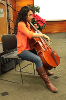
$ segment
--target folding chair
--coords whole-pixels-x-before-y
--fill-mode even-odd
[[[18,60],[16,59],[20,60],[21,59],[22,62],[24,60],[22,59],[17,56],[17,48],[16,50],[17,44],[17,40],[15,34],[6,34],[1,36],[2,44],[3,49],[4,53],[3,52],[1,57],[5,58],[6,60],[6,58],[11,59],[15,59]],[[20,61],[19,63],[19,67],[20,67],[19,71],[17,70],[16,69],[16,64],[15,67],[15,71],[22,73],[21,74],[22,83],[20,84],[23,84],[23,81],[22,72],[25,73],[34,74],[35,76],[35,72],[34,63],[32,63],[32,62],[23,67],[20,66]],[[30,65],[33,64],[33,67],[34,73],[22,71],[22,68],[23,69],[29,65]],[[16,83],[18,82],[8,81],[10,80],[5,80],[5,81]],[[3,80],[5,79],[0,79],[1,80]]]

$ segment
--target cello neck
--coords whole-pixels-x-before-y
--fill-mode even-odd
[[[30,21],[29,23],[34,29],[38,34],[43,34],[38,30],[37,29]],[[45,40],[44,37],[41,37],[39,38]]]
[[[30,22],[28,23],[33,27],[35,31],[37,31],[38,35],[40,32],[42,34],[39,30],[35,29],[37,28]]]

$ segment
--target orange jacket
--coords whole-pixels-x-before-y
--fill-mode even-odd
[[[17,33],[16,38],[17,36],[17,55],[21,53],[21,52],[25,50],[30,50],[34,48],[32,47],[31,47],[28,41],[28,38],[31,39],[33,35],[34,31],[33,33],[30,28],[30,24],[28,22],[27,24],[27,28],[25,23],[21,21],[21,22],[18,23]]]

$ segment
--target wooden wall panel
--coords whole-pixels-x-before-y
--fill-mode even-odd
[[[8,11],[9,19],[11,20],[8,20],[8,34],[10,34],[14,33],[14,27],[15,23],[13,22],[15,22],[17,17],[16,4],[16,0],[7,0],[8,8],[9,13]]]
[[[15,10],[14,10],[13,10],[13,14],[14,22],[16,21],[17,15],[17,11],[15,11],[16,10],[16,5],[16,0],[11,0],[11,4],[12,4],[14,9],[15,9]]]
[[[11,13],[10,18],[12,21],[10,21],[10,32],[11,34],[14,33],[14,21],[13,23],[14,19],[13,9],[11,8],[12,6],[13,8],[13,5],[9,5],[11,6],[10,8],[10,13],[10,15]]]
[[[15,23],[17,16],[17,11],[15,11],[16,9],[16,0],[7,0],[7,2],[10,6],[11,4],[15,10],[13,10],[13,20]]]
[[[7,16],[6,5],[5,1],[1,1],[0,4],[0,8],[3,9],[4,15],[4,17],[0,17],[0,43],[1,41],[1,35],[3,35],[8,33],[7,20]]]
[[[55,33],[62,32],[66,32],[66,21],[57,21],[53,22],[46,22],[46,30],[44,29],[43,28],[42,33]]]
[[[26,5],[30,4],[28,5],[33,4],[33,0],[16,0],[16,10],[18,11],[24,6],[28,6]]]

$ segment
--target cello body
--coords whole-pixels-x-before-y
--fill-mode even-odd
[[[56,65],[57,67],[60,63],[60,59],[57,53],[50,47],[48,45],[44,39],[44,45],[42,42],[40,38],[33,38],[35,39],[31,39],[30,44],[34,46],[32,47],[34,47],[36,51],[38,56],[41,58],[43,65],[46,69],[51,70],[52,68],[56,68]],[[53,54],[54,52],[54,56]],[[55,55],[55,59],[54,57]],[[55,60],[56,60],[56,61],[55,62]]]
[[[60,63],[60,59],[58,55],[47,43],[45,39],[42,39],[41,37],[39,38],[32,38],[29,42],[34,48],[36,50],[37,54],[41,59],[44,67],[45,69],[50,70],[53,68],[57,68],[55,67],[58,66]]]

